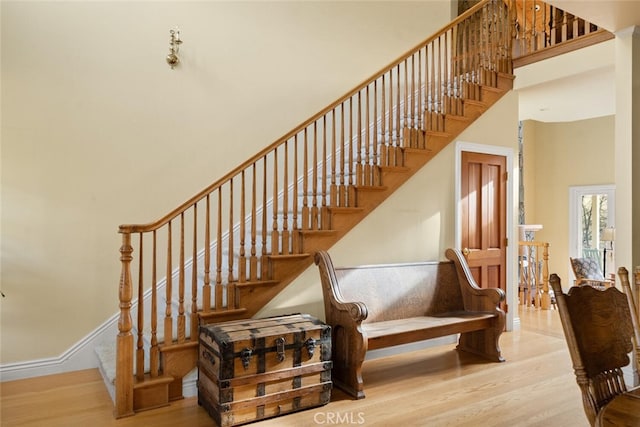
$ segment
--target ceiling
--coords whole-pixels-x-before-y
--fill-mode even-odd
[[[573,76],[556,79],[518,90],[519,100],[519,120],[534,120],[544,122],[561,122],[574,121],[606,116],[615,115],[615,98],[614,71],[613,67],[607,67],[580,73]]]
[[[636,25],[640,25],[640,1],[636,0],[547,0],[548,3],[596,24],[612,32],[615,32]]]
[[[556,122],[573,121],[615,114],[615,73],[614,40],[519,68],[515,70],[516,78],[514,86],[519,95],[519,112],[520,120],[534,120],[546,122]],[[640,0],[552,0],[547,2],[613,32],[640,24]],[[600,58],[599,64],[594,64],[593,57]]]

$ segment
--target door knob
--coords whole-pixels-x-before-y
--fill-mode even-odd
[[[470,250],[469,249],[465,247],[462,251],[465,256],[468,256],[470,252]]]

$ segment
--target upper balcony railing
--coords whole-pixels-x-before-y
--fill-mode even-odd
[[[585,20],[570,13],[539,0],[515,0],[512,7],[515,7],[515,39],[513,43],[514,68],[561,54],[610,39],[614,37],[612,33],[599,27],[595,24]]]

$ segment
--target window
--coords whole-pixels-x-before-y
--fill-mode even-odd
[[[609,267],[614,265],[613,259],[612,242],[604,239],[610,239],[606,235],[605,229],[615,226],[615,186],[610,185],[571,187],[570,193],[569,248],[569,257],[590,257],[598,259],[604,271],[605,264],[609,271]]]

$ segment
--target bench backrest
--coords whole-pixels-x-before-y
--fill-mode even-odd
[[[365,322],[371,322],[400,319],[418,316],[431,315],[464,310],[462,295],[454,264],[450,262],[422,262],[418,263],[409,263],[350,267],[335,268],[335,275],[340,292],[345,301],[359,301],[365,303],[368,309],[368,316]]]

